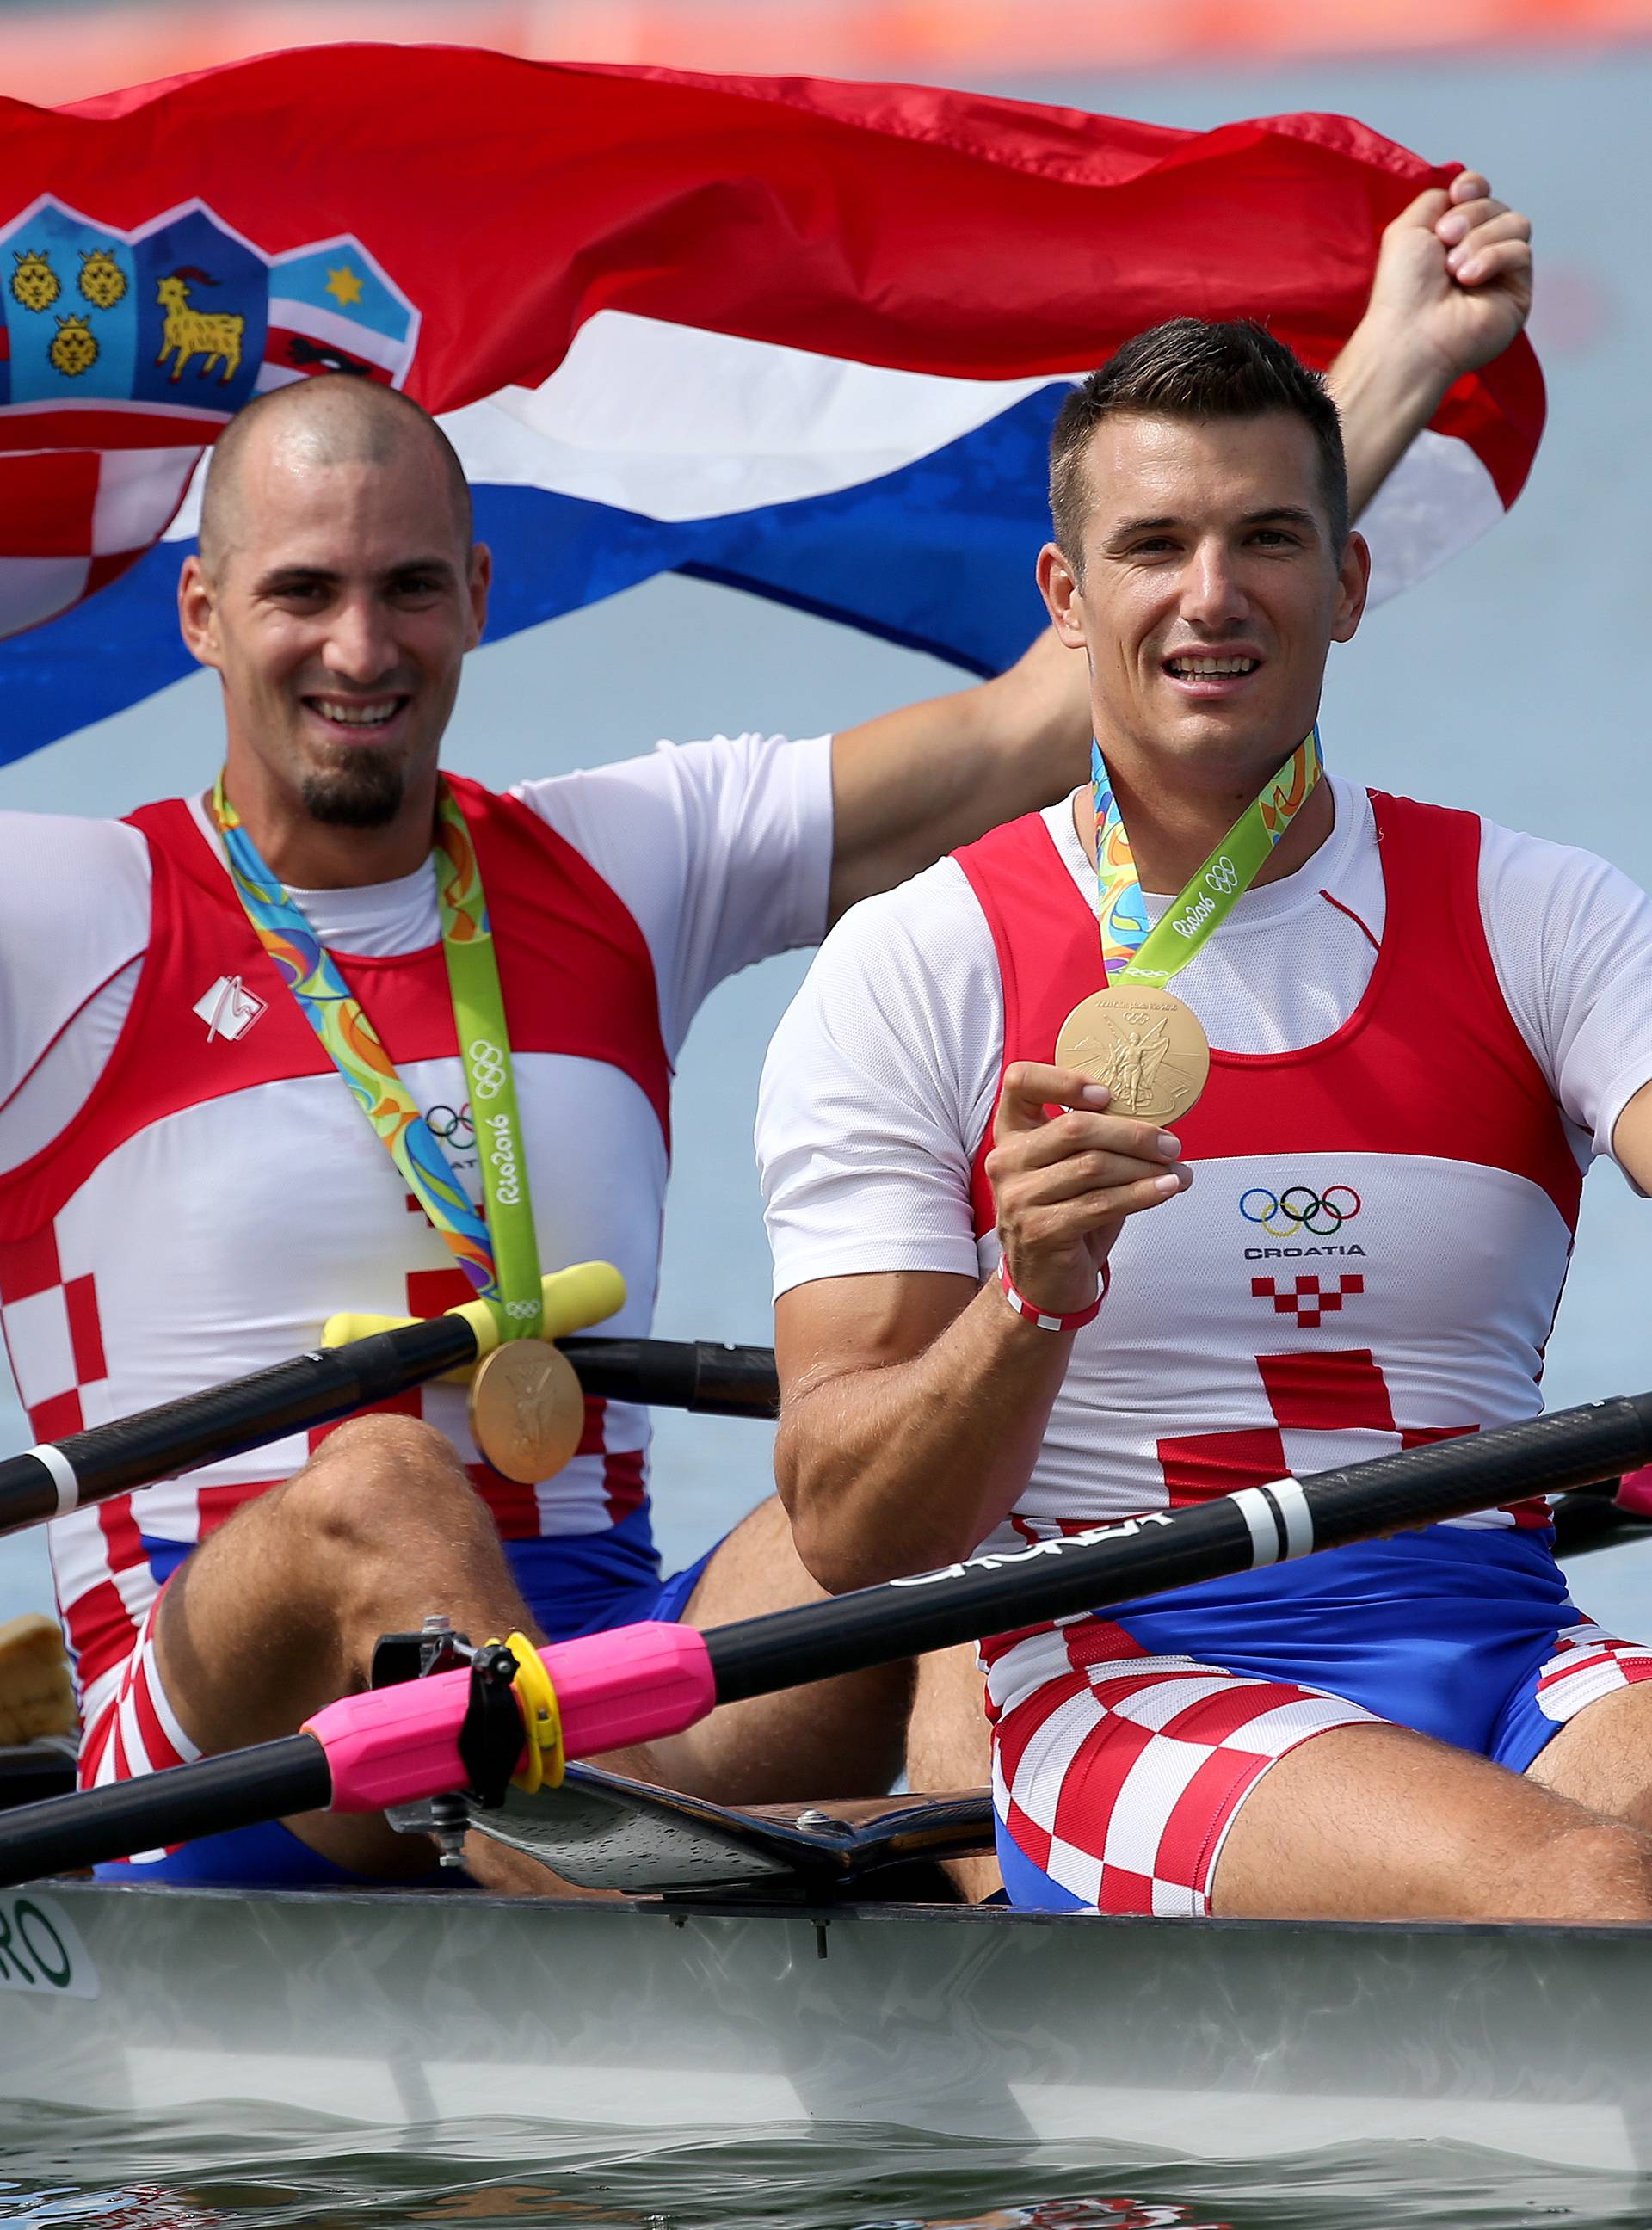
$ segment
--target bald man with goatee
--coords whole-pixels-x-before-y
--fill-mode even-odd
[[[483,633],[491,572],[459,461],[435,421],[398,392],[335,375],[282,388],[248,406],[220,439],[177,598],[185,641],[223,685],[224,764],[197,796],[144,808],[123,823],[13,817],[14,878],[0,953],[0,1282],[20,1386],[42,1440],[315,1347],[332,1314],[423,1315],[468,1299],[502,1210],[483,1180],[501,1158],[493,1092],[507,1079],[516,1104],[502,1220],[525,1217],[535,1273],[598,1259],[621,1269],[630,1298],[605,1331],[646,1334],[657,1279],[672,1070],[693,1014],[720,980],[768,954],[812,942],[851,904],[1043,796],[1082,749],[1082,712],[1046,645],[998,680],[828,738],[721,737],[494,795],[438,765],[466,655]],[[98,1784],[289,1731],[328,1699],[365,1685],[375,1640],[442,1610],[462,1632],[558,1639],[647,1617],[707,1622],[816,1597],[772,1498],[689,1569],[662,1579],[649,1528],[645,1412],[590,1401],[576,1454],[553,1478],[524,1483],[493,1468],[470,1436],[463,1389],[438,1385],[308,1444],[287,1440],[55,1522],[52,1555],[83,1704],[83,1778]],[[623,1767],[729,1801],[829,1796],[886,1787],[898,1764],[907,1676],[895,1672],[734,1711]],[[119,1870],[147,1879],[326,1883],[429,1872],[435,1849],[373,1819],[317,1817],[207,1839]],[[466,910],[491,926],[499,1003],[478,1071],[457,1022],[445,956]],[[525,1862],[482,1844],[475,1872],[507,1886]],[[492,1287],[507,1322],[517,1309],[500,1252]],[[383,1133],[412,1131],[410,1171]]]

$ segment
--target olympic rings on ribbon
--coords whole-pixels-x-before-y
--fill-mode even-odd
[[[452,1144],[462,1150],[473,1144],[474,1139],[474,1123],[468,1105],[458,1112],[442,1104],[430,1108],[426,1117],[427,1125],[436,1138],[445,1144]]]
[[[1206,872],[1204,880],[1212,890],[1221,894],[1230,894],[1236,890],[1239,879],[1238,871],[1229,858],[1224,854],[1219,857]]]
[[[1361,1197],[1352,1187],[1333,1184],[1321,1196],[1305,1184],[1287,1188],[1278,1196],[1264,1188],[1253,1187],[1242,1196],[1239,1205],[1242,1216],[1277,1238],[1294,1237],[1304,1231],[1319,1237],[1331,1236],[1361,1211]]]
[[[503,1087],[506,1080],[505,1057],[500,1048],[486,1039],[477,1038],[468,1048],[468,1057],[472,1073],[474,1096],[483,1100],[492,1100]]]

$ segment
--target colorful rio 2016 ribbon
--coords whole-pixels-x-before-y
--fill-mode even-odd
[[[1317,725],[1239,818],[1151,931],[1130,843],[1099,744],[1092,743],[1092,773],[1096,835],[1096,864],[1102,960],[1109,983],[1146,983],[1160,989],[1196,955],[1252,882],[1322,777],[1323,762]]]
[[[301,910],[264,863],[227,796],[222,773],[212,796],[215,819],[223,841],[230,876],[256,935],[414,1196],[477,1291],[494,1307],[504,1339],[539,1335],[542,1320],[540,1269],[497,961],[474,841],[448,785],[439,782],[434,853],[444,954],[458,1039],[468,1086],[487,1211],[478,1214],[365,1013]]]

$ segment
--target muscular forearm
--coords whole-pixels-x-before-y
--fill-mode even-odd
[[[806,1375],[786,1395],[775,1453],[777,1478],[803,1559],[822,1584],[836,1592],[932,1568],[970,1553],[999,1523],[1023,1491],[1066,1371],[1073,1335],[1046,1331],[1016,1314],[991,1279],[922,1353],[906,1362],[841,1371],[811,1385]]]

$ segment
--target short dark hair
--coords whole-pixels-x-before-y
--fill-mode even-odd
[[[1255,321],[1212,322],[1185,317],[1166,321],[1136,336],[1070,393],[1061,409],[1051,437],[1049,498],[1055,541],[1076,571],[1082,564],[1082,528],[1089,503],[1087,463],[1091,436],[1105,418],[1128,415],[1197,421],[1251,418],[1276,411],[1294,414],[1309,426],[1318,448],[1320,486],[1329,520],[1333,551],[1339,555],[1351,526],[1346,469],[1339,416],[1323,380]]]

